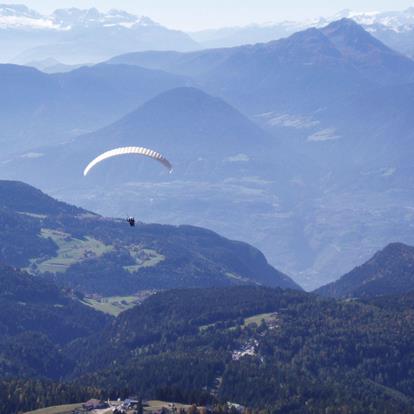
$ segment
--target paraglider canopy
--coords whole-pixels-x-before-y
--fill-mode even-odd
[[[90,171],[98,164],[106,160],[111,158],[116,157],[123,155],[140,155],[148,157],[160,162],[171,174],[173,170],[172,164],[161,154],[155,151],[146,148],[140,147],[120,147],[103,153],[90,162],[83,172],[84,176],[87,176]]]

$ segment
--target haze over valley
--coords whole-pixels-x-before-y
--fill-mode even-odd
[[[208,5],[206,10],[221,12],[230,24],[207,29],[212,20],[207,14],[203,26],[193,31],[200,17],[180,28],[138,13],[136,8],[75,8],[76,0],[63,0],[54,12],[47,0],[39,0],[39,11],[18,3],[0,5],[0,278],[0,414],[120,414],[344,414],[411,414],[414,403],[414,74],[414,8],[404,1],[392,12],[379,3],[377,11],[370,11],[368,1],[357,11],[348,10],[317,16],[317,4],[307,20],[297,11],[295,19],[278,18],[302,1],[281,7],[272,6],[268,24],[252,21],[269,2],[260,0],[252,10],[251,25],[230,23],[243,18],[243,6],[228,17],[228,6]],[[191,12],[180,0],[170,18],[177,18],[176,11]],[[165,14],[169,9],[164,0],[153,0]]]
[[[136,215],[142,221],[205,226],[233,239],[245,240],[263,250],[271,263],[291,276],[306,289],[312,289],[334,280],[392,241],[414,243],[411,230],[412,210],[411,150],[414,64],[409,57],[391,49],[353,20],[345,18],[325,26],[303,30],[284,39],[250,46],[189,52],[137,52],[116,56],[105,62],[63,73],[47,74],[24,66],[1,65],[3,124],[1,137],[4,147],[0,169],[3,178],[23,180],[67,201],[110,216]],[[112,168],[99,169],[85,181],[81,174],[82,166],[103,150],[122,145],[146,145],[167,154],[176,166],[174,175],[168,176],[144,161],[139,166],[132,161],[122,170],[115,162]],[[393,16],[404,20],[408,28],[410,11]],[[51,164],[59,174],[49,174]]]

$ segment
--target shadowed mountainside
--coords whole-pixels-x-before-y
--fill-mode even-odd
[[[400,243],[395,243],[389,245],[384,249],[376,254],[372,259],[348,273],[335,282],[316,290],[316,293],[323,295],[337,298],[356,297],[371,297],[396,294],[402,294],[407,292],[414,291],[414,248]]]
[[[299,288],[290,278],[270,266],[261,252],[247,244],[228,240],[208,230],[189,226],[177,227],[138,223],[137,228],[131,228],[122,220],[107,219],[56,201],[23,184],[1,181],[0,192],[9,191],[19,195],[21,203],[17,200],[0,204],[0,262],[24,268],[30,273],[52,279],[61,286],[70,287],[85,293],[109,296],[121,295],[125,296],[149,289],[167,289],[189,287],[227,286],[242,284],[254,284],[292,288]],[[36,205],[38,198],[43,203]],[[28,202],[32,196],[36,198]]]

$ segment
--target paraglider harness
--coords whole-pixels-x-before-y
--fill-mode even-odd
[[[135,218],[131,217],[129,217],[128,216],[127,221],[130,225],[131,227],[135,227]]]

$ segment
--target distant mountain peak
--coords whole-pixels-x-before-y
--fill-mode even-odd
[[[391,243],[382,250],[378,252],[369,260],[364,264],[356,268],[342,277],[337,281],[319,289],[316,292],[326,296],[341,297],[362,297],[379,296],[405,293],[410,291],[414,291],[414,247],[409,246],[402,243]]]
[[[0,4],[0,29],[40,29],[58,29],[58,28],[50,17],[43,16],[34,10],[30,9],[24,5],[18,5]]]
[[[86,27],[91,26],[101,26],[105,27],[114,26],[121,26],[130,28],[136,25],[142,25],[146,26],[155,25],[159,25],[147,17],[134,15],[122,10],[112,9],[105,13],[101,12],[95,8],[85,9],[72,8],[68,9],[57,9],[52,15],[53,20],[62,27],[82,26]]]
[[[73,7],[57,9],[50,15],[43,15],[34,10],[30,9],[24,5],[16,5],[0,4],[0,28],[52,29],[57,30],[69,30],[75,27],[105,27],[118,26],[127,28],[131,28],[135,26],[160,26],[148,17],[135,15],[122,10],[112,9],[107,12],[100,12],[97,8],[81,9]]]
[[[18,17],[16,16],[23,17],[31,17],[40,18],[41,16],[39,13],[33,10],[22,4],[0,4],[0,16],[11,16]]]
[[[383,50],[390,50],[385,45],[365,30],[362,26],[352,19],[348,18],[343,18],[339,20],[331,23],[320,30],[333,41],[336,46],[337,47],[343,50],[345,47],[360,51],[361,52],[367,52],[374,47]]]

